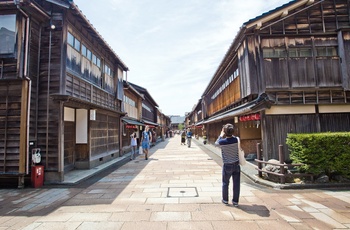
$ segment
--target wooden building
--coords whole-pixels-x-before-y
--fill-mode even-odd
[[[206,130],[205,130],[203,125],[203,121],[202,104],[202,100],[201,98],[195,106],[194,106],[192,111],[188,113],[186,113],[185,124],[186,122],[187,127],[191,128],[192,132],[197,138],[200,137],[206,136]]]
[[[140,86],[124,81],[124,111],[126,112],[126,116],[122,118],[123,124],[123,139],[122,143],[124,153],[130,151],[130,136],[135,130],[138,137],[138,145],[140,145],[141,133],[144,129],[146,125],[149,125],[151,130],[155,132],[156,139],[160,140],[164,140],[164,136],[165,132],[169,129],[170,123],[170,118],[162,113],[159,109],[157,104],[146,89]]]
[[[137,133],[138,146],[140,143],[140,130],[142,130],[145,125],[142,121],[142,101],[144,100],[144,96],[141,94],[132,86],[126,81],[124,79],[124,87],[123,110],[126,114],[122,119],[122,143],[123,153],[129,152],[131,150],[130,148],[131,140],[130,136],[133,132]]]
[[[160,128],[158,122],[157,124],[158,118],[157,119],[158,109],[158,105],[152,97],[151,95],[146,88],[140,86],[129,82],[129,84],[141,94],[144,98],[141,104],[142,108],[141,117],[142,123],[149,126],[151,130],[157,133]],[[140,131],[140,132],[144,130],[144,128]]]
[[[159,126],[157,130],[157,138],[163,140],[163,142],[166,137],[166,133],[170,130],[171,124],[171,122],[170,117],[162,113],[158,107],[157,112],[157,123]]]
[[[120,128],[121,118],[125,114],[121,109],[123,97],[123,77],[128,68],[110,47],[73,2],[69,0],[34,0],[8,1],[0,0],[0,19],[6,27],[0,28],[0,95],[0,177],[7,177],[11,176],[19,179],[19,187],[23,186],[24,177],[30,173],[31,157],[31,150],[39,147],[41,155],[41,164],[45,170],[45,182],[64,182],[64,173],[74,169],[89,169],[120,156],[121,146],[121,132]]]
[[[243,24],[204,92],[202,96],[202,106],[203,120],[192,123],[203,125],[209,138],[209,142],[213,143],[219,134],[223,124],[232,122],[236,128],[236,134],[241,137],[243,147],[246,153],[256,153],[256,143],[262,143],[264,159],[278,158],[278,145],[284,145],[284,151],[288,160],[288,152],[285,142],[288,133],[296,133],[350,131],[350,106],[349,102],[350,70],[350,2],[346,0],[297,0],[288,3],[250,20]]]

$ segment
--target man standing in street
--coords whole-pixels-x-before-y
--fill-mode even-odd
[[[239,206],[238,205],[240,192],[240,175],[241,171],[239,163],[238,144],[238,137],[233,136],[234,130],[234,126],[231,124],[224,125],[220,134],[218,138],[215,143],[215,145],[220,146],[222,155],[223,162],[222,177],[222,203],[227,205],[229,200],[229,191],[228,193],[230,179],[232,176],[233,180],[233,197],[232,202],[235,207]]]

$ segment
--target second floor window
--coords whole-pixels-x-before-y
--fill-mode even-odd
[[[16,35],[16,15],[0,15],[0,55],[3,54],[13,54],[15,53]]]
[[[101,68],[101,61],[96,55],[92,54],[92,60],[93,64],[100,68]]]
[[[265,48],[267,49],[263,49],[263,57],[266,58],[283,58],[287,57],[287,53],[285,48]]]
[[[317,57],[334,57],[338,56],[337,48],[335,47],[316,47],[316,53]]]
[[[314,57],[312,56],[320,57],[336,57],[338,56],[337,47],[331,46],[323,46],[325,47],[320,46],[315,48],[316,53],[317,54],[313,55],[312,47],[295,47],[289,48],[287,53],[287,50],[283,48],[269,48],[263,49],[263,57],[266,58],[286,58],[287,56],[291,58],[306,57]]]
[[[92,59],[92,54],[90,50],[84,45],[82,45],[82,55],[91,61]]]
[[[75,50],[80,51],[80,41],[76,38],[70,33],[68,31],[68,44],[74,48]]]
[[[149,107],[143,103],[142,102],[142,107],[147,110],[147,111],[152,112],[150,107]]]
[[[304,47],[306,48],[289,48],[288,53],[290,58],[291,57],[312,57],[312,48]]]
[[[130,105],[134,107],[136,107],[136,102],[132,99],[129,97],[125,95],[124,96],[124,101],[125,103]]]

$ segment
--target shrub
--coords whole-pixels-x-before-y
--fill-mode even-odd
[[[300,134],[287,134],[287,144],[290,151],[290,159],[295,163],[302,163],[306,165],[299,166],[299,170],[308,173],[312,173],[316,175],[325,174],[331,178],[331,175],[336,173],[350,178],[350,133],[322,133]]]

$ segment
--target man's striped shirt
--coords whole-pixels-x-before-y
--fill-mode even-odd
[[[239,161],[238,148],[238,138],[234,137],[234,136],[226,138],[223,138],[219,136],[215,143],[215,145],[220,146],[222,155],[223,163],[235,163]]]

